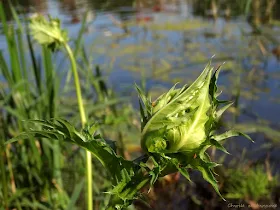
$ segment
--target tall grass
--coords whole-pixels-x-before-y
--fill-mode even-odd
[[[80,116],[82,124],[86,124],[86,114],[82,104],[81,90],[87,90],[87,95],[83,100],[89,116],[100,120],[104,122],[106,128],[115,127],[120,144],[124,145],[123,140],[128,133],[124,125],[131,112],[130,106],[120,110],[118,104],[125,99],[113,97],[114,91],[108,87],[102,76],[102,72],[99,67],[93,68],[89,57],[83,47],[83,36],[86,26],[86,14],[83,20],[78,37],[74,41],[73,52],[68,45],[66,50],[71,58],[72,68],[79,69],[81,78],[89,83],[75,84],[82,89],[77,91],[78,101],[72,100],[73,93],[71,88],[73,84],[72,75],[75,81],[78,81],[76,71],[68,71],[68,82],[64,83],[64,75],[57,71],[55,56],[47,47],[35,45],[29,30],[26,26],[26,16],[18,16],[14,8],[10,5],[13,23],[7,21],[2,3],[0,1],[0,16],[7,47],[7,56],[5,51],[0,51],[0,75],[2,82],[0,86],[0,156],[0,183],[0,205],[8,209],[14,208],[21,209],[75,209],[78,201],[81,209],[85,209],[82,201],[83,197],[84,179],[80,177],[85,173],[83,165],[86,158],[89,171],[87,180],[88,192],[87,190],[88,209],[92,209],[94,204],[101,207],[103,198],[94,199],[93,192],[99,195],[99,187],[110,186],[105,179],[94,175],[94,179],[98,179],[102,184],[92,182],[91,168],[92,162],[89,153],[85,156],[81,151],[69,145],[62,144],[58,141],[50,142],[43,138],[34,138],[27,141],[20,141],[17,145],[4,146],[5,141],[26,130],[28,125],[22,120],[35,119],[49,119],[59,117],[67,118],[71,121],[76,121],[78,112],[77,107],[82,111]],[[97,174],[104,174],[103,169],[96,165]],[[76,67],[76,59],[82,60]],[[93,95],[97,95],[97,99],[92,101]],[[68,164],[69,160],[75,165]],[[125,153],[120,150],[120,154]]]
[[[4,58],[3,52],[0,53],[0,63],[1,75],[5,81],[5,84],[1,86],[2,97],[1,98],[2,122],[3,129],[7,129],[2,137],[4,140],[14,135],[18,132],[24,131],[25,125],[21,120],[33,118],[52,118],[56,116],[57,112],[56,101],[57,89],[52,57],[50,51],[44,47],[41,50],[40,58],[44,64],[39,66],[39,58],[36,59],[33,45],[27,31],[16,13],[14,8],[10,6],[16,24],[14,25],[7,22],[3,8],[2,3],[0,3],[0,15],[10,60],[10,62]],[[38,196],[35,191],[43,191],[47,192],[49,187],[53,186],[53,182],[57,183],[59,187],[63,191],[60,162],[63,158],[60,152],[60,146],[58,141],[51,145],[47,142],[40,139],[34,139],[27,142],[23,142],[18,146],[8,147],[2,152],[8,165],[10,162],[13,166],[8,169],[11,186],[13,186],[8,195],[10,203],[5,205],[13,206],[14,200],[18,209],[22,209],[24,206],[28,206],[30,199],[37,204]],[[26,198],[20,199],[23,190],[28,190],[32,189],[28,201]],[[64,201],[62,193],[57,192],[61,199],[60,204],[54,204],[54,206],[63,206]],[[2,186],[10,186],[4,182],[5,178],[5,169],[2,175]],[[7,188],[3,187],[3,195],[7,196]],[[51,193],[43,193],[51,200]],[[49,179],[43,177],[48,175]],[[18,156],[12,155],[14,152]],[[21,203],[16,201],[21,199]],[[35,85],[32,81],[36,80]],[[38,209],[36,207],[31,209]]]
[[[1,118],[2,124],[1,140],[2,142],[20,132],[24,131],[26,126],[22,121],[25,119],[36,119],[40,118],[47,119],[53,118],[59,115],[58,102],[59,87],[60,79],[55,71],[52,53],[45,47],[41,47],[41,53],[35,52],[35,47],[29,35],[28,29],[24,26],[16,13],[14,8],[10,6],[16,25],[8,23],[5,16],[2,3],[0,3],[0,15],[10,60],[10,62],[5,58],[2,51],[0,53],[0,63],[1,75],[6,83],[1,85]],[[69,200],[63,187],[62,176],[61,171],[64,158],[61,152],[61,147],[58,141],[50,143],[42,139],[31,139],[31,141],[25,142],[21,142],[20,145],[5,148],[1,146],[1,169],[2,193],[4,206],[12,208],[14,205],[19,209],[29,206],[33,206],[31,209],[43,208],[39,202],[43,197],[50,203],[51,209],[56,208],[65,208]],[[21,196],[25,192],[29,192],[29,196]]]

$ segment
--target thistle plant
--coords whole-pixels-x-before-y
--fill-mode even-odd
[[[40,15],[34,15],[30,20],[29,28],[31,34],[36,41],[40,44],[49,48],[53,51],[55,51],[61,48],[65,48],[71,63],[71,68],[74,78],[76,93],[79,109],[82,127],[84,127],[87,122],[87,120],[84,108],[80,84],[79,77],[77,69],[76,61],[72,51],[68,43],[69,40],[67,32],[61,28],[60,20],[53,18],[49,17],[48,21],[44,16]],[[87,194],[88,210],[93,210],[92,203],[92,172],[91,157],[91,153],[87,151],[86,153],[87,169]]]
[[[189,86],[185,86],[177,89],[175,84],[168,92],[162,95],[154,102],[144,94],[142,90],[136,86],[140,100],[141,128],[141,146],[145,154],[133,161],[129,161],[116,154],[116,147],[114,142],[104,140],[98,133],[98,124],[87,125],[85,115],[83,108],[81,95],[75,60],[67,41],[68,39],[65,32],[60,29],[59,24],[55,19],[46,20],[39,16],[31,20],[30,28],[35,39],[40,43],[55,49],[60,46],[64,46],[71,60],[75,81],[83,128],[81,132],[77,130],[68,121],[60,119],[46,120],[34,120],[30,122],[42,125],[42,130],[34,130],[32,129],[5,143],[10,143],[24,138],[25,139],[31,136],[36,138],[41,137],[45,138],[70,142],[76,144],[92,153],[105,167],[112,178],[113,188],[107,192],[112,195],[107,209],[124,209],[128,206],[136,199],[141,198],[140,189],[147,185],[152,186],[158,178],[177,171],[181,172],[189,181],[190,179],[188,168],[192,168],[200,171],[204,179],[210,183],[221,197],[216,180],[213,173],[213,168],[220,164],[212,162],[206,150],[211,147],[215,147],[227,153],[226,149],[222,146],[222,141],[230,137],[242,135],[250,139],[250,137],[240,132],[231,130],[221,134],[218,133],[218,123],[223,113],[233,102],[221,101],[217,99],[218,96],[216,84],[220,67],[213,73],[213,68],[210,62],[198,78]],[[151,168],[150,162],[154,163]]]
[[[169,170],[173,167],[179,171],[188,179],[190,179],[187,168],[193,168],[201,171],[203,178],[211,184],[219,195],[220,195],[216,179],[214,177],[212,169],[220,164],[212,162],[206,151],[209,147],[213,146],[227,153],[226,149],[222,146],[221,142],[229,137],[242,135],[250,139],[247,135],[237,131],[231,130],[221,134],[217,134],[218,123],[223,113],[232,103],[228,101],[221,101],[217,99],[218,94],[216,84],[220,68],[217,69],[214,74],[211,65],[210,61],[201,74],[189,87],[185,86],[176,90],[176,84],[166,93],[160,96],[156,101],[152,102],[151,99],[147,98],[139,88],[137,88],[141,100],[140,105],[142,127],[141,138],[141,146],[146,153],[153,158],[156,164],[160,166],[160,171],[164,171]]]

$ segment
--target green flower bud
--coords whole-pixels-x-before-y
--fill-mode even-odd
[[[216,83],[218,75],[218,68],[212,76],[213,67],[211,69],[210,62],[209,63],[199,77],[188,87],[185,86],[179,89],[174,86],[166,93],[162,95],[153,103],[145,96],[141,90],[137,87],[139,95],[142,101],[140,104],[141,120],[141,148],[156,162],[155,167],[156,172],[153,177],[157,177],[164,171],[174,171],[174,167],[180,172],[190,181],[190,177],[186,168],[191,168],[199,170],[202,174],[203,178],[210,183],[221,197],[217,183],[212,170],[215,166],[220,165],[211,161],[206,151],[209,147],[213,146],[227,153],[227,151],[220,142],[230,137],[242,135],[250,139],[247,135],[237,131],[231,130],[221,134],[216,134],[217,123],[223,112],[233,103],[226,101],[219,101],[216,97],[218,96]],[[225,105],[218,109],[221,104]]]
[[[180,89],[175,89],[175,86],[169,91],[158,98],[155,103],[152,103],[150,110],[151,115],[147,117],[147,123],[143,126],[141,140],[141,144],[144,151],[151,153],[167,153],[190,152],[198,148],[207,138],[208,133],[205,129],[205,126],[209,118],[208,114],[211,108],[211,103],[209,93],[209,86],[213,69],[208,65],[203,72],[192,85],[187,88],[185,86]]]
[[[58,19],[49,17],[49,19],[47,19],[43,16],[38,14],[31,17],[29,26],[31,34],[37,42],[41,43],[40,44],[48,46],[51,50],[55,51],[56,50],[63,45],[67,43],[69,39],[68,36],[67,31],[62,29],[61,27],[60,20]]]

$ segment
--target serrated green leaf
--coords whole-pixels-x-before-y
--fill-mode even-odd
[[[210,95],[213,102],[216,103],[216,99],[217,95],[216,96],[217,86],[217,81],[220,70],[220,67],[222,66],[219,66],[214,73],[211,79],[209,87],[209,95]]]
[[[9,144],[16,142],[20,140],[28,139],[29,138],[33,137],[33,135],[28,133],[21,133],[21,134],[17,136],[6,141],[5,142],[4,144],[6,145]]]
[[[221,194],[220,195],[219,188],[217,182],[217,181],[214,176],[213,173],[210,168],[213,166],[208,167],[210,166],[208,164],[201,161],[201,163],[199,165],[195,166],[202,174],[203,178],[209,183],[210,183],[220,197],[225,201],[225,200]],[[217,166],[216,164],[215,166]]]
[[[155,157],[150,156],[152,157],[150,157],[154,165],[153,169],[149,172],[149,174],[151,177],[150,183],[150,187],[152,187],[157,180],[162,170],[161,166],[160,166],[154,158]],[[150,189],[149,190],[150,192]]]
[[[117,194],[121,193],[126,186],[131,180],[131,178],[128,172],[124,167],[120,172],[121,176],[121,180],[118,183],[112,190],[112,191],[109,192],[113,194]]]
[[[253,142],[254,142],[251,138],[251,137],[246,134],[243,133],[238,131],[233,130],[229,130],[231,131],[228,131],[222,134],[216,135],[213,136],[213,140],[214,139],[217,141],[221,141],[227,139],[231,137],[238,136],[243,136],[248,139],[252,141]]]
[[[228,101],[226,105],[218,110],[217,110],[215,115],[216,119],[214,119],[218,121],[221,117],[222,115],[234,102],[232,102]]]
[[[74,143],[88,150],[100,161],[110,174],[113,183],[115,187],[111,192],[112,196],[112,205],[125,206],[129,205],[137,196],[138,191],[145,185],[149,182],[150,178],[149,176],[145,176],[141,169],[142,167],[138,164],[132,161],[125,160],[123,157],[116,155],[116,154],[112,147],[108,144],[98,135],[93,136],[89,135],[83,135],[91,132],[89,131],[78,132],[72,124],[65,120],[61,119],[55,119],[46,121],[42,120],[33,120],[29,122],[34,123],[42,126],[42,130],[30,130],[6,142],[6,144],[14,142],[21,139],[26,139],[31,137],[42,138],[54,139],[61,140]],[[91,129],[90,125],[87,129]]]
[[[207,146],[203,146],[199,151],[198,155],[200,158],[201,159],[204,161],[210,161],[210,159],[207,153],[206,154],[206,150],[212,145],[205,145]]]
[[[141,131],[143,129],[147,122],[147,117],[144,109],[140,100],[139,101],[140,112],[141,118]]]
[[[227,154],[231,154],[224,148],[224,146],[214,139],[211,139],[210,141],[212,145],[216,147],[218,149],[222,151]]]
[[[190,182],[192,182],[192,179],[191,181],[190,176],[188,172],[187,168],[183,167],[179,167],[177,168],[180,173]]]

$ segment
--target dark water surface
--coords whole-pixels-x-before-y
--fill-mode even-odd
[[[259,131],[265,135],[254,135],[262,142],[272,138],[265,128],[273,128],[278,134],[273,137],[275,141],[280,142],[279,137],[280,95],[280,64],[279,60],[280,54],[280,26],[279,22],[280,6],[279,0],[274,5],[271,16],[273,20],[269,25],[263,15],[266,8],[262,7],[255,11],[251,9],[247,13],[244,4],[240,5],[232,0],[219,6],[216,18],[215,7],[205,1],[176,0],[172,1],[136,1],[124,0],[120,1],[74,0],[30,0],[28,1],[20,1],[21,8],[30,15],[35,12],[52,15],[61,19],[64,27],[68,29],[71,37],[75,37],[81,26],[81,21],[86,11],[89,11],[87,18],[88,25],[85,36],[86,50],[89,54],[93,67],[98,64],[103,69],[103,74],[108,75],[110,83],[121,95],[129,95],[136,99],[135,92],[133,86],[134,82],[140,83],[141,79],[145,80],[148,89],[152,91],[152,95],[156,96],[177,82],[182,84],[191,82],[202,70],[209,59],[215,54],[213,64],[217,66],[225,62],[220,79],[221,88],[224,93],[223,97],[238,101],[238,105],[230,110],[233,114],[239,112],[234,119],[230,118],[230,122],[239,124],[246,131],[250,130]],[[5,39],[0,34],[0,49],[5,52]],[[254,23],[265,23],[258,28],[254,27]]]

